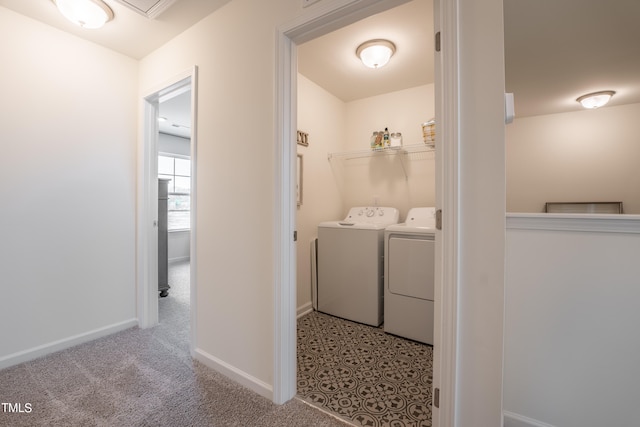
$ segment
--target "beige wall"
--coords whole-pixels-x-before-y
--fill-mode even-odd
[[[134,229],[134,155],[129,144],[135,133],[135,104],[141,105],[140,98],[194,65],[199,65],[198,122],[198,333],[196,347],[270,387],[273,382],[273,276],[275,165],[274,157],[275,27],[303,14],[299,0],[234,0],[141,61],[138,97],[130,73],[135,73],[135,62],[93,46],[78,57],[69,55],[65,64],[60,60],[60,45],[87,46],[34,29],[32,22],[2,11],[4,40],[16,40],[19,34],[21,42],[2,44],[4,58],[20,57],[13,67],[3,66],[3,76],[8,76],[2,89],[23,104],[0,104],[15,114],[3,111],[4,117],[18,118],[18,125],[2,130],[2,141],[19,139],[30,126],[48,118],[51,108],[34,117],[33,84],[14,85],[27,73],[35,73],[42,66],[52,78],[51,65],[64,69],[63,76],[96,75],[105,93],[94,87],[73,99],[65,92],[65,101],[91,102],[91,108],[61,110],[93,129],[105,129],[104,115],[119,124],[96,138],[110,139],[100,150],[82,153],[90,160],[83,176],[98,182],[87,195],[93,208],[103,206],[93,199],[96,187],[102,188],[108,175],[107,195],[118,188],[123,211],[90,209],[87,213],[92,225],[101,218],[100,246],[90,245],[100,256],[105,250],[111,261],[106,272],[101,256],[81,262],[83,275],[124,283],[117,293],[110,295],[101,281],[95,283],[98,290],[77,303],[74,320],[100,323],[100,316],[116,319],[128,316],[133,311]],[[447,141],[461,152],[460,195],[459,240],[463,246],[456,255],[458,276],[452,278],[458,300],[455,410],[458,425],[497,425],[501,401],[502,295],[504,264],[504,201],[503,113],[502,12],[500,0],[459,0],[460,44],[460,107],[462,135]],[[47,150],[54,134],[63,143],[67,132],[53,121],[45,134],[27,140]],[[39,217],[21,217],[16,223],[25,228],[44,224]],[[15,286],[4,299],[26,311],[31,306],[15,297]],[[33,286],[26,291],[52,306],[50,295]],[[85,150],[88,146],[86,136],[76,134],[68,143]],[[16,148],[20,166],[34,159],[22,148]],[[41,312],[21,325],[35,328],[34,319],[54,319]],[[42,85],[50,92],[61,86],[54,78]],[[37,56],[55,53],[55,60],[39,63]],[[40,48],[55,39],[56,52]],[[25,242],[24,253],[34,254],[31,242]],[[77,240],[83,256],[89,256],[83,241]],[[54,246],[55,239],[34,242]],[[31,54],[23,57],[17,52],[28,49]],[[476,106],[477,99],[483,99],[482,109]],[[114,179],[109,173],[114,170],[120,171]],[[106,303],[105,298],[113,298],[115,305]],[[450,33],[444,43],[457,37]],[[19,239],[18,231],[8,237]],[[92,162],[98,152],[100,162]]]
[[[336,162],[336,169],[341,174],[337,177],[341,182],[343,195],[346,207],[373,205],[377,199],[379,205],[397,207],[400,211],[400,217],[403,222],[410,207],[425,206],[435,206],[435,155],[433,151],[410,154],[402,157],[397,155],[377,156],[355,160]],[[347,103],[347,137],[345,150],[368,150],[370,146],[370,136],[374,130],[383,130],[387,126],[390,132],[401,132],[403,136],[403,144],[423,146],[421,123],[433,118],[435,107],[433,84],[429,84],[354,101]]]
[[[320,222],[344,218],[349,207],[372,205],[376,197],[380,205],[391,206],[399,209],[403,221],[409,208],[416,206],[435,206],[435,164],[433,152],[412,154],[405,157],[402,163],[399,155],[367,157],[372,130],[388,127],[405,135],[405,144],[423,144],[420,123],[433,115],[434,105],[433,85],[427,85],[346,103],[337,98],[302,75],[298,74],[298,128],[310,134],[310,147],[298,146],[298,153],[304,155],[304,204],[298,208],[297,223],[298,236],[297,255],[297,304],[299,313],[309,308],[311,303],[310,240],[317,235],[317,227]],[[328,162],[328,153],[342,153],[350,150],[363,151],[364,158],[347,160],[335,158]]]
[[[446,211],[443,227],[454,228],[459,245],[455,260],[445,258],[444,263],[457,262],[457,276],[444,286],[454,286],[457,304],[456,335],[456,389],[455,404],[457,408],[455,426],[500,426],[502,403],[502,361],[504,314],[505,194],[504,57],[504,41],[502,0],[458,0],[457,16],[459,28],[456,41],[450,33],[443,33],[443,58],[451,47],[448,43],[457,41],[459,75],[443,77],[459,81],[458,92],[448,93],[449,98],[444,102],[443,109],[448,111],[457,99],[459,122],[451,124],[459,134],[443,141],[444,149],[458,150],[459,165],[444,164],[457,169],[456,186],[460,190],[456,196],[449,195],[449,199],[457,209],[459,217],[453,219],[456,224],[446,223]],[[450,7],[454,2],[441,1],[443,7]]]
[[[317,234],[317,227],[320,222],[341,218],[344,214],[344,208],[338,185],[335,179],[330,163],[327,159],[327,153],[342,150],[345,144],[346,120],[346,108],[345,103],[298,73],[298,129],[309,133],[309,147],[298,145],[297,152],[303,156],[303,203],[297,209],[296,227],[298,231],[297,256],[297,307],[301,310],[310,308],[311,296],[310,242]]]
[[[605,107],[600,109],[516,119],[507,129],[507,208],[509,212],[543,212],[545,202],[571,201],[622,201],[625,213],[640,214],[640,196],[638,192],[640,185],[640,138],[637,125],[640,114],[640,104],[629,105]]]
[[[273,383],[273,341],[274,238],[275,148],[274,131],[275,55],[275,28],[293,18],[301,9],[301,3],[294,0],[270,1],[234,0],[140,61],[140,95],[159,89],[163,83],[193,66],[198,65],[197,158],[197,325],[196,350],[217,363],[225,364],[269,389]]]
[[[404,144],[423,144],[421,123],[433,118],[435,114],[434,91],[434,84],[429,84],[353,101],[347,103],[347,140],[345,149],[350,150],[369,149],[369,138],[374,130],[383,130],[387,126],[390,132],[402,132]]]
[[[638,255],[640,251],[640,217],[625,217],[622,221],[603,218],[566,218],[561,220],[540,216],[512,216],[508,218],[507,243],[507,268],[504,385],[505,427],[564,426],[640,426],[640,414],[637,409],[637,385],[640,344],[637,333],[640,316],[637,303],[640,298]],[[608,392],[594,397],[593,390],[594,385]],[[530,418],[530,423],[517,422],[522,417]]]
[[[2,210],[0,230],[0,269],[1,273],[0,325],[4,325],[0,347],[0,366],[11,364],[103,334],[136,324],[135,299],[136,113],[137,61],[0,7],[0,56],[2,60],[0,86],[1,146],[0,165]]]

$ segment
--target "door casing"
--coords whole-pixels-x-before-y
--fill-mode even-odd
[[[295,228],[295,180],[297,95],[297,45],[366,17],[406,2],[406,0],[335,0],[306,11],[295,20],[277,29],[276,92],[276,166],[274,242],[274,374],[273,399],[275,403],[284,403],[296,394],[296,255],[293,235]],[[437,234],[436,263],[436,299],[434,361],[434,386],[441,390],[439,408],[433,407],[433,426],[453,425],[455,414],[454,402],[456,378],[456,339],[458,260],[457,226],[458,222],[458,158],[457,141],[458,112],[457,93],[458,89],[457,36],[457,1],[442,2],[434,0],[435,30],[447,35],[443,39],[444,48],[436,56],[436,118],[439,128],[436,144],[436,204],[443,212],[444,229]]]
[[[160,102],[191,89],[191,129],[192,133],[190,142],[191,162],[190,259],[190,350],[193,356],[195,346],[197,309],[197,282],[197,247],[196,243],[197,229],[196,213],[197,209],[197,75],[198,67],[194,67],[174,77],[143,96],[142,109],[143,134],[138,152],[138,192],[137,245],[137,308],[139,327],[148,328],[158,324],[158,294],[157,290],[158,244],[156,223],[157,219],[157,173],[158,115]]]

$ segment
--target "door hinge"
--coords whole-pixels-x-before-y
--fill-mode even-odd
[[[438,230],[442,230],[442,210],[440,209],[438,209],[435,214],[436,224],[436,229]]]
[[[441,33],[438,31],[435,35],[435,50],[436,52],[440,52],[441,48]]]
[[[440,392],[439,388],[434,388],[433,401],[433,405],[434,407],[439,408],[439,396]]]
[[[297,240],[297,231],[296,229],[293,233],[293,241],[296,242]]]

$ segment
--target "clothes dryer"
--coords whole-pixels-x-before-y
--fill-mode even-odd
[[[433,345],[435,260],[435,208],[431,207],[410,208],[405,223],[388,226],[385,232],[384,295],[384,328],[385,332]]]
[[[399,211],[391,207],[355,207],[350,209],[345,220],[324,222],[318,225],[317,274],[317,303],[318,311],[350,320],[378,327],[383,321],[383,275],[384,237],[385,229],[388,225],[397,223],[399,219]]]

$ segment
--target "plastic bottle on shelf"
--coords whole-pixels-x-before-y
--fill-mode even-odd
[[[383,147],[386,148],[390,146],[389,133],[388,128],[385,128],[383,136]]]

